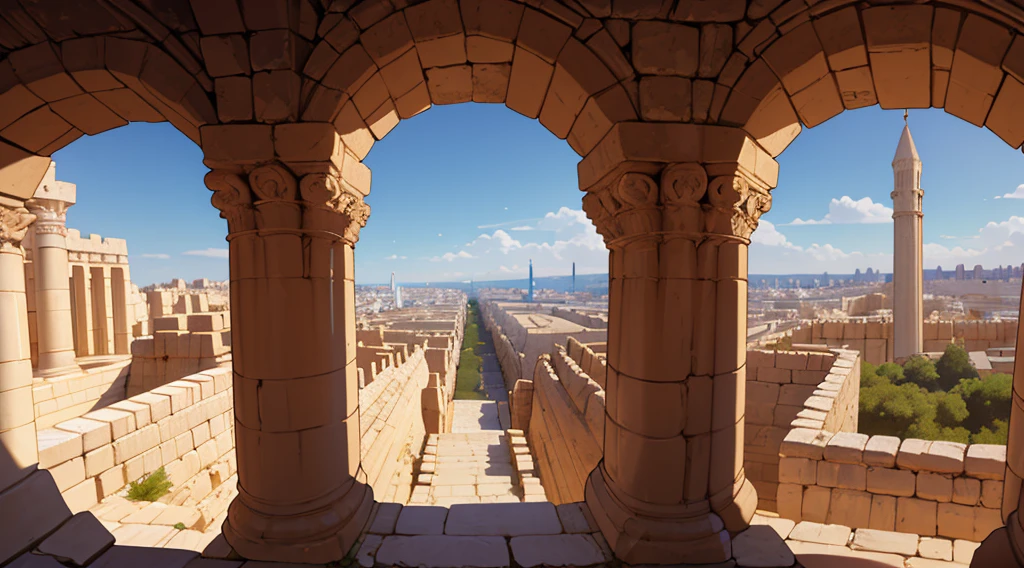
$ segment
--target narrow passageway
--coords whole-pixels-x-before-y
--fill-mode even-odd
[[[522,490],[518,485],[516,471],[511,458],[510,441],[505,432],[508,427],[508,400],[492,341],[488,334],[480,332],[474,353],[480,358],[482,382],[480,388],[488,398],[481,400],[455,398],[451,432],[438,435],[429,439],[422,469],[430,483],[416,486],[410,504],[427,504],[445,506],[462,503],[522,502]],[[470,310],[470,316],[476,320],[467,323],[467,332],[474,322],[480,331],[484,328],[477,310]],[[477,338],[478,333],[467,333],[467,337]],[[472,365],[477,362],[464,357],[462,365],[470,360]],[[471,373],[460,373],[461,377]]]

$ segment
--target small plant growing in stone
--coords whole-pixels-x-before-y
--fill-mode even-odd
[[[178,530],[185,530],[187,527],[182,522],[178,522],[172,527]]]
[[[133,501],[145,501],[154,502],[169,492],[173,484],[167,479],[167,475],[163,467],[161,467],[143,480],[138,482],[130,482],[127,498]]]

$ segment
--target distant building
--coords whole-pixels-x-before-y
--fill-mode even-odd
[[[935,280],[944,280],[944,275],[941,266],[937,266],[935,273]]]
[[[923,251],[922,232],[924,192],[920,185],[922,164],[908,126],[904,126],[892,164],[894,176],[893,205],[894,235],[893,280],[893,358],[898,361],[923,351]]]
[[[966,279],[965,266],[964,264],[957,264],[955,271],[955,280],[962,281]]]
[[[185,281],[179,278],[176,278],[171,280],[170,286],[172,289],[185,290],[187,289],[187,285]]]
[[[202,279],[197,279],[192,282],[192,287],[196,289],[204,289],[209,288],[209,280],[205,278],[200,278]]]
[[[980,280],[984,279],[984,271],[982,265],[979,264],[974,266],[973,273],[973,279]]]

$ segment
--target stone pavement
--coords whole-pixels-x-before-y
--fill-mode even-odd
[[[479,503],[517,502],[522,500],[517,490],[516,472],[512,463],[509,442],[504,432],[495,428],[471,433],[449,433],[430,437],[419,477],[410,499],[410,504],[449,506],[454,504]],[[463,402],[481,402],[477,401],[458,401]]]
[[[803,568],[841,568],[863,566],[874,568],[967,568],[979,543],[969,541],[921,536],[914,534],[867,529],[852,529],[846,526],[805,521],[797,523],[791,520],[779,518],[772,513],[760,511],[754,516],[751,525],[769,525],[782,537]]]

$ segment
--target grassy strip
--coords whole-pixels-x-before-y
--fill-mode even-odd
[[[478,348],[482,343],[479,338],[479,310],[477,300],[470,300],[468,310],[460,361],[457,373],[454,398],[462,400],[483,400],[487,398],[483,391],[482,378],[482,360],[478,353]]]

